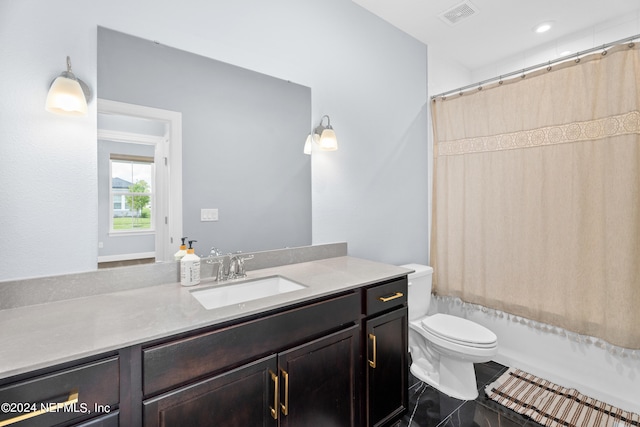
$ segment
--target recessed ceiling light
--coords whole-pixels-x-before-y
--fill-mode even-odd
[[[548,21],[550,22],[544,22],[539,24],[535,26],[532,30],[537,33],[542,33],[546,32],[550,30],[552,26],[552,22]]]

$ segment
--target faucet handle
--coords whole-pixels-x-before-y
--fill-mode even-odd
[[[222,258],[210,258],[205,261],[209,264],[213,264],[213,265],[217,264],[218,266],[217,273],[214,266],[213,270],[212,275],[214,273],[216,277],[215,281],[220,281],[224,280],[224,259]]]
[[[224,259],[219,257],[223,254],[217,252],[213,253],[215,252],[212,250],[216,248],[213,248],[208,256],[203,255],[201,258],[206,258],[206,263],[211,264],[223,263]]]
[[[250,255],[242,256],[238,255],[236,257],[238,261],[238,269],[237,276],[242,277],[246,277],[246,273],[244,263],[247,260],[253,259],[255,255],[251,254]]]

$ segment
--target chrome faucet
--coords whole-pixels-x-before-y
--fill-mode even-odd
[[[228,280],[246,277],[246,273],[244,263],[246,260],[253,259],[254,255],[247,255],[245,256],[241,255],[241,252],[237,252],[236,254],[229,254],[229,263],[227,277]]]
[[[216,275],[215,280],[218,282],[246,277],[246,274],[244,262],[249,259],[253,259],[255,255],[244,255],[239,251],[234,254],[230,253],[223,255],[217,248],[213,247],[210,252],[210,258],[205,261],[209,264],[218,264],[217,273],[215,267],[212,274]],[[225,260],[228,256],[229,260],[225,270]]]
[[[216,273],[216,278],[215,280],[219,282],[225,280],[224,269],[224,257],[219,257],[223,254],[215,247],[212,247],[209,255],[211,258],[206,261],[209,264],[218,264],[217,273],[216,272],[215,267],[212,274]]]

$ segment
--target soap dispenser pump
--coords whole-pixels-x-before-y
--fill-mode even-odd
[[[197,256],[192,246],[196,240],[190,240],[186,255],[180,260],[181,282],[181,286],[193,286],[200,283],[200,257]]]
[[[185,242],[188,237],[182,237],[181,239],[182,243],[179,249],[174,255],[175,261],[179,261],[187,254],[187,250]]]

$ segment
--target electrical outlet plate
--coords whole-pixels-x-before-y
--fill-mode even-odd
[[[218,221],[218,209],[214,209],[210,208],[204,209],[205,208],[201,209],[201,221],[203,222],[214,221]]]

